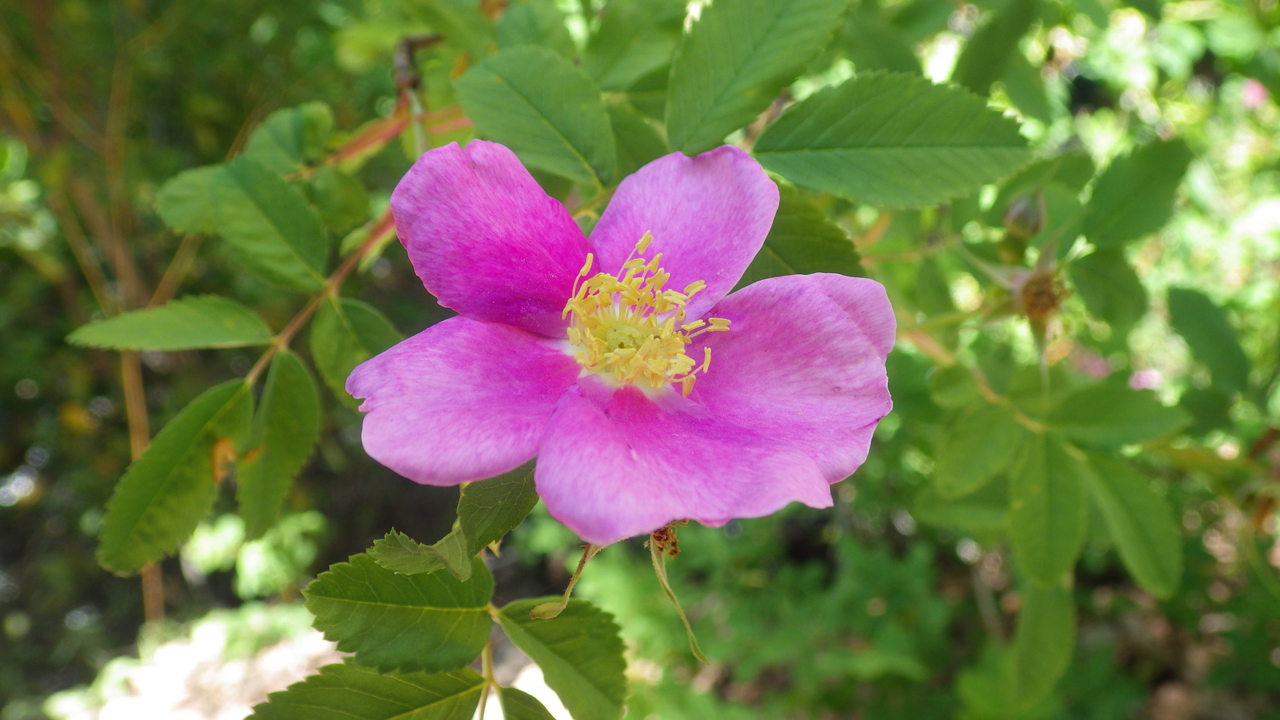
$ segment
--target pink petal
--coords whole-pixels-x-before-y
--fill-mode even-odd
[[[655,530],[674,520],[691,519],[716,527],[735,517],[757,517],[771,514],[793,500],[815,507],[831,506],[830,488],[813,461],[797,449],[724,422],[677,393],[667,391],[652,400],[632,386],[613,391],[594,377],[587,377],[561,397],[542,443],[535,473],[537,490],[552,515],[589,542],[602,545]]]
[[[356,398],[366,398],[360,409],[366,412],[362,433],[363,444],[370,457],[418,483],[443,486],[487,478],[513,469],[533,457],[558,399],[577,377],[580,367],[558,347],[558,343],[516,328],[456,316],[431,327],[358,366],[347,380],[347,389]]]
[[[883,287],[875,281],[830,274],[770,278],[754,284],[725,298],[710,314],[732,320],[730,332],[701,334],[687,352],[694,358],[703,357],[698,342],[712,349],[710,372],[699,376],[691,397],[718,417],[772,439],[798,447],[813,459],[832,483],[849,476],[865,459],[876,423],[892,409],[884,362],[895,340],[895,318]]]
[[[680,290],[698,279],[706,282],[707,288],[693,298],[687,309],[689,318],[698,318],[732,289],[761,247],[771,225],[780,200],[777,186],[748,154],[733,146],[722,146],[692,158],[676,152],[653,161],[622,181],[590,238],[599,269],[611,273],[621,267],[645,232],[651,232],[654,240],[643,257],[652,258],[655,253],[663,253],[661,265],[672,276],[666,287]]]
[[[399,236],[420,279],[442,305],[477,320],[506,323],[552,337],[563,338],[566,323],[560,316],[587,253],[587,243],[567,210],[543,191],[511,151],[502,145],[476,140],[464,150],[455,143],[424,153],[395,189],[390,202]]]

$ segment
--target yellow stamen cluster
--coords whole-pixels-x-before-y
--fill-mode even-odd
[[[565,306],[564,316],[573,315],[567,333],[576,360],[588,371],[602,375],[623,386],[643,381],[649,388],[660,389],[668,382],[679,383],[685,396],[692,390],[697,374],[709,371],[711,348],[704,348],[704,356],[700,364],[683,352],[691,339],[704,332],[729,331],[730,321],[720,318],[685,322],[685,307],[691,298],[706,287],[703,281],[692,282],[682,292],[663,288],[671,276],[660,267],[661,253],[647,261],[641,257],[652,240],[651,234],[646,233],[620,271],[621,277],[600,271],[580,284],[576,280],[573,296]],[[589,254],[578,278],[585,278],[590,272],[594,257]]]

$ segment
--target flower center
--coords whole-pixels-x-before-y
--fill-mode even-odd
[[[711,348],[704,348],[704,358],[700,364],[683,352],[691,339],[704,332],[729,331],[730,320],[718,318],[685,322],[685,307],[691,297],[706,288],[703,281],[692,282],[682,292],[664,288],[671,275],[660,267],[661,253],[647,261],[641,257],[653,239],[647,232],[622,267],[619,276],[599,272],[582,282],[575,281],[574,293],[564,308],[564,316],[573,315],[567,333],[576,360],[588,371],[605,377],[622,386],[641,382],[652,389],[660,389],[667,383],[679,383],[685,396],[692,390],[697,374],[708,372]],[[578,278],[585,278],[590,272],[594,257],[589,253]]]

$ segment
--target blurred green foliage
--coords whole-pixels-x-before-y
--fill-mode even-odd
[[[745,71],[713,62],[724,49],[703,38],[684,50],[683,2],[372,0],[89,3],[11,2],[0,9],[0,720],[39,718],[47,695],[92,680],[132,653],[144,615],[138,579],[113,577],[93,560],[107,500],[132,458],[130,430],[148,440],[209,386],[253,373],[258,352],[201,342],[126,356],[66,344],[73,330],[157,300],[208,293],[233,298],[279,334],[302,309],[334,267],[349,271],[293,345],[300,368],[279,392],[295,399],[314,373],[326,384],[314,454],[311,433],[300,432],[260,501],[235,494],[263,425],[247,427],[240,476],[222,475],[204,520],[160,572],[164,611],[181,622],[258,597],[294,600],[310,577],[395,529],[426,543],[448,534],[458,493],[409,484],[366,458],[343,377],[355,363],[447,316],[426,294],[385,224],[387,197],[419,148],[510,132],[512,100],[481,84],[487,73],[544,93],[530,101],[558,130],[516,149],[549,193],[575,207],[669,147],[672,126],[690,151],[728,140],[775,154],[804,144],[793,127],[879,77],[928,95],[927,83],[874,72],[903,72],[964,87],[1013,119],[1036,160],[1006,180],[1000,153],[977,155],[963,171],[989,175],[975,193],[894,191],[901,174],[807,175],[774,158],[790,209],[749,276],[828,270],[869,275],[887,285],[902,328],[888,371],[896,410],[880,424],[870,457],[826,512],[793,507],[770,518],[677,528],[681,552],[666,569],[710,664],[698,664],[637,540],[606,549],[588,565],[576,593],[614,615],[628,648],[629,717],[1266,718],[1280,717],[1280,283],[1280,8],[1271,1],[855,0],[826,37],[804,24],[776,31],[816,52],[801,59],[763,40]],[[501,602],[562,591],[577,560],[576,539],[538,507],[490,560]],[[709,112],[687,89],[702,56],[718,69],[714,81],[768,90]],[[254,255],[264,235],[297,250],[302,260]],[[715,0],[705,20],[734,28],[733,0]],[[797,2],[764,5],[835,16],[839,3]],[[1054,497],[1039,515],[1028,515],[1029,483]],[[556,113],[562,94],[579,93],[590,111]],[[257,215],[225,211],[246,198],[267,198]],[[1010,130],[1000,152],[1023,153]],[[1054,650],[1071,659],[1060,680]]]

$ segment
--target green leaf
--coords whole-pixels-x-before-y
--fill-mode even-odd
[[[314,204],[324,225],[335,233],[340,234],[348,232],[368,219],[370,208],[370,201],[367,193],[361,183],[341,170],[329,165],[323,165],[318,168],[307,186],[309,197]]]
[[[987,95],[991,85],[1005,73],[1018,49],[1018,42],[1040,15],[1040,0],[1007,0],[987,23],[977,29],[965,45],[958,59],[951,78],[952,82],[980,95]]]
[[[122,350],[158,350],[162,351],[204,348],[228,348],[270,344],[273,333],[252,310],[231,299],[214,295],[183,297],[160,307],[133,311],[82,326],[68,336],[67,341],[75,345]]]
[[[376,543],[369,553],[381,566],[401,574],[429,573],[443,568],[447,569],[461,580],[466,580],[471,569],[470,559],[483,548],[501,539],[508,532],[521,523],[538,501],[531,467],[527,465],[498,477],[468,484],[461,492],[458,508],[458,527],[432,546],[423,545],[394,530]]]
[[[911,509],[912,514],[920,523],[937,527],[955,529],[972,534],[981,534],[1004,530],[1007,524],[1009,512],[1008,483],[999,476],[995,481],[988,483],[977,491],[961,498],[952,500],[943,499],[933,486],[925,486],[917,493]]]
[[[537,698],[521,690],[513,688],[499,687],[498,691],[502,707],[504,720],[555,720],[555,718]]]
[[[608,110],[615,138],[617,151],[617,165],[614,184],[644,165],[670,152],[665,140],[643,117],[628,108],[618,105],[609,105]]]
[[[612,0],[602,10],[599,28],[588,41],[583,58],[583,68],[601,89],[608,91],[629,91],[638,81],[668,67],[681,38],[687,4],[678,0]]]
[[[272,113],[251,133],[242,155],[253,159],[276,174],[283,175],[297,171],[303,164],[318,160],[323,156],[325,143],[334,125],[333,115],[328,105],[322,102],[309,102],[296,107],[279,110]]]
[[[971,369],[960,364],[956,364],[947,367],[939,368],[932,372],[926,380],[930,396],[937,405],[945,408],[956,409],[968,406],[980,400],[981,394]]]
[[[985,100],[958,88],[933,85],[925,79],[909,74],[872,72],[858,76],[838,86],[822,90],[792,107],[761,134],[753,149],[762,166],[800,185],[878,205],[901,207],[923,207],[968,194],[1021,168],[1032,156],[1013,121],[986,107]]]
[[[1006,209],[1021,196],[1045,191],[1052,186],[1058,186],[1072,195],[1077,195],[1092,178],[1094,173],[1094,165],[1089,155],[1083,152],[1069,152],[1031,164],[1002,184],[998,197],[986,215],[986,222],[991,225],[1000,225]]]
[[[220,461],[214,446],[228,442],[235,448],[242,446],[251,428],[253,407],[251,389],[243,380],[237,379],[214,386],[197,397],[166,425],[119,481],[107,506],[97,553],[98,563],[116,573],[133,572],[171,552],[193,532],[196,526],[212,509],[223,468],[214,466]]]
[[[598,88],[582,70],[548,49],[534,46],[521,46],[503,50],[482,60],[455,82],[457,97],[481,135],[510,147],[525,164],[582,182],[600,185],[615,175],[616,153],[611,125]]]
[[[194,168],[183,171],[166,181],[161,187],[157,196],[157,211],[164,222],[174,231],[210,235],[219,231],[219,219],[212,189],[214,181],[224,170],[221,165]]]
[[[471,542],[475,552],[492,543],[500,540],[511,530],[520,524],[537,503],[539,497],[536,493],[532,467],[527,465],[495,478],[469,484],[462,492],[458,506],[459,526]]]
[[[826,217],[812,202],[805,198],[792,186],[779,185],[780,203],[772,225],[761,249],[739,281],[739,288],[766,278],[786,275],[824,272],[855,276],[865,275],[852,242],[841,228]]]
[[[1009,681],[1006,687],[1013,709],[1027,709],[1048,696],[1070,666],[1074,651],[1076,631],[1075,609],[1070,590],[1060,584],[1049,587],[1041,587],[1031,584],[1020,590],[1021,605],[1009,660]]]
[[[213,179],[211,190],[217,206],[218,230],[235,256],[251,270],[269,281],[304,291],[315,291],[323,287],[328,253],[328,241],[319,219],[301,191],[250,158],[240,157],[222,166],[225,170]]]
[[[446,568],[458,579],[465,582],[469,580],[472,567],[471,559],[475,554],[470,543],[459,528],[455,528],[432,546],[419,543],[408,536],[393,529],[383,538],[375,541],[368,553],[381,566],[398,574],[410,575],[434,572]]]
[[[1098,248],[1116,247],[1159,230],[1172,215],[1176,193],[1193,153],[1182,139],[1151,143],[1139,148],[1128,155],[1114,160],[1097,180],[1082,220],[1082,233]]]
[[[1171,598],[1178,588],[1182,571],[1182,543],[1173,511],[1168,501],[1153,490],[1150,481],[1125,463],[1107,458],[1094,456],[1089,459],[1093,470],[1088,476],[1090,490],[1107,523],[1112,538],[1126,567],[1141,586],[1159,598]]]
[[[1233,395],[1219,387],[1211,386],[1204,388],[1187,388],[1179,399],[1179,406],[1193,418],[1193,423],[1185,430],[1185,434],[1195,437],[1201,437],[1215,430],[1232,426],[1231,409],[1235,402]]]
[[[346,379],[356,366],[401,341],[402,337],[385,317],[370,305],[357,300],[330,296],[320,307],[312,324],[310,334],[310,347],[313,360],[322,378],[340,401],[352,408],[360,404],[345,391]]]
[[[975,410],[958,415],[948,428],[936,458],[935,485],[942,498],[953,499],[967,495],[981,488],[996,475],[1004,471],[1015,459],[1019,449],[1026,441],[1026,432],[1008,409],[998,406],[983,404]]]
[[[1001,78],[1005,92],[1014,106],[1026,117],[1035,118],[1046,124],[1053,121],[1053,109],[1049,102],[1047,89],[1039,68],[1026,59],[1020,52],[1013,52]]]
[[[464,583],[446,574],[399,575],[379,566],[370,556],[358,553],[346,563],[336,564],[305,588],[306,607],[315,617],[314,625],[327,639],[337,641],[339,651],[354,652],[356,662],[381,669],[418,670],[436,672],[463,667],[479,656],[488,639],[491,620],[486,609],[493,592],[493,577],[479,558],[473,558],[472,580]]]
[[[840,23],[848,0],[739,0],[704,6],[700,18],[686,35],[673,61],[667,96],[666,117],[667,134],[671,147],[691,156],[719,145],[729,133],[752,122],[829,42]]]
[[[578,52],[565,23],[565,16],[551,0],[520,0],[510,4],[504,11],[497,25],[497,44],[500,50],[521,45],[536,45],[545,47],[568,59],[572,59]]]
[[[467,51],[473,57],[480,57],[492,52],[495,46],[495,30],[493,22],[481,12],[478,0],[422,0],[411,5],[412,11],[418,15],[433,29],[459,47]]]
[[[621,717],[626,691],[624,647],[612,616],[584,600],[572,600],[558,617],[548,620],[530,619],[531,609],[540,604],[560,601],[555,596],[516,601],[502,608],[497,617],[507,637],[541,667],[546,682],[558,695],[575,720],[615,720]]]
[[[1189,424],[1190,418],[1181,408],[1164,406],[1151,391],[1140,391],[1113,384],[1106,384],[1086,388],[1070,394],[1051,410],[1046,420],[1049,426],[1076,440],[1107,445],[1118,445],[1141,442],[1169,434]]]
[[[1056,438],[1045,434],[1036,434],[1024,445],[1020,457],[1010,472],[1010,536],[1022,570],[1031,581],[1042,586],[1055,586],[1071,570],[1082,546],[1087,526],[1087,507],[1085,481],[1086,468],[1068,452]]]
[[[255,419],[250,447],[238,468],[236,497],[240,514],[244,520],[246,540],[253,540],[261,536],[275,524],[294,478],[305,464],[319,438],[321,405],[315,382],[302,360],[286,349],[278,352],[273,360]]]
[[[474,671],[465,668],[445,674],[403,673],[380,673],[352,662],[321,667],[319,673],[291,686],[285,691],[270,694],[267,702],[255,706],[251,720],[473,720],[485,683],[483,677]]]
[[[1250,363],[1242,347],[1237,333],[1224,310],[1199,291],[1187,288],[1171,288],[1168,292],[1168,303],[1171,326],[1186,342],[1193,356],[1211,370],[1213,384],[1231,392],[1244,392],[1249,386]]]
[[[1091,315],[1107,322],[1117,334],[1124,336],[1146,313],[1148,306],[1148,298],[1145,288],[1133,268],[1126,260],[1122,249],[1099,250],[1072,262],[1067,269],[1072,282]]]
[[[878,3],[873,0],[862,0],[847,17],[841,40],[847,57],[855,66],[858,72],[881,70],[906,73],[922,74],[921,65],[911,46],[893,26],[885,20]]]

